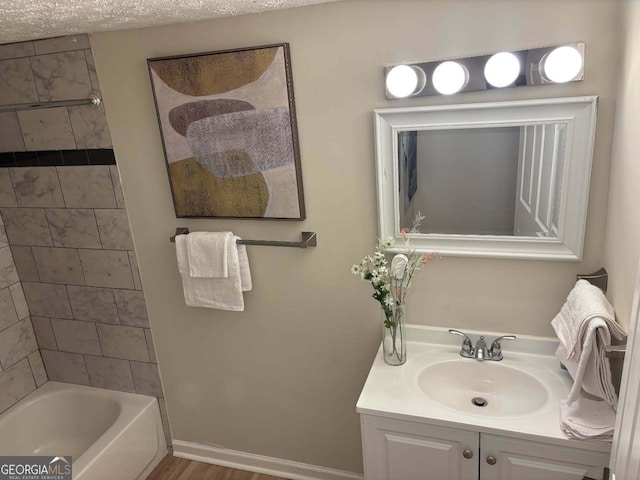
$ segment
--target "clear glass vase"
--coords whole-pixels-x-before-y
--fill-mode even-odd
[[[405,316],[405,307],[403,303],[390,308],[389,315],[383,311],[382,333],[383,357],[385,363],[395,366],[401,365],[406,362],[406,339]]]

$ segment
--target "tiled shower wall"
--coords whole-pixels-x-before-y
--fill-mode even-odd
[[[16,319],[0,317],[0,407],[0,411],[18,400],[46,379],[150,395],[159,397],[166,436],[170,438],[147,312],[116,165],[90,165],[95,158],[100,163],[114,163],[104,111],[86,105],[0,113],[0,152],[13,152],[1,155],[0,170],[0,210],[7,238],[0,248],[0,308],[12,301]],[[99,89],[88,40],[84,35],[0,46],[0,105],[85,98]],[[7,401],[4,384],[17,391]],[[2,284],[2,274],[6,269],[8,280]],[[4,376],[12,367],[16,373]]]
[[[47,377],[45,371],[35,338],[25,298],[11,254],[4,226],[0,226],[0,413],[47,381]],[[4,190],[0,185],[0,197],[4,195]]]

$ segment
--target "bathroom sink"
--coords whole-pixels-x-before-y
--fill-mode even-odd
[[[522,370],[496,362],[487,361],[481,362],[465,359],[458,359],[430,364],[418,373],[418,384],[423,393],[433,400],[447,407],[467,413],[496,417],[505,416],[517,416],[531,413],[545,406],[549,397],[547,391],[540,381]]]

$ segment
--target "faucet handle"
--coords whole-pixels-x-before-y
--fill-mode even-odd
[[[505,335],[497,338],[493,341],[489,350],[489,354],[492,359],[497,360],[502,360],[503,356],[502,355],[501,340],[515,340],[518,338],[514,335]]]
[[[453,329],[448,329],[448,333],[458,335],[463,337],[463,341],[460,353],[461,356],[469,358],[473,356],[473,345],[470,337],[466,334],[460,331]]]

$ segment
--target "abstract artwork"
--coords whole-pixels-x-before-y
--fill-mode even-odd
[[[273,45],[191,55],[148,59],[148,64],[174,204],[176,217],[221,217],[236,218],[305,219],[305,214],[291,70],[288,44]]]

